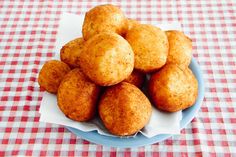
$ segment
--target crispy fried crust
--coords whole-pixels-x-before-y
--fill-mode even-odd
[[[70,67],[66,64],[60,61],[56,60],[49,60],[51,61],[47,61],[43,66],[39,74],[38,78],[38,82],[41,88],[42,88],[51,93],[57,93],[57,91],[61,81],[66,74],[70,71]]]
[[[134,69],[130,76],[123,81],[126,82],[127,82],[136,86],[139,88],[141,88],[144,82],[146,77],[145,73],[139,71]]]
[[[64,78],[61,83],[59,87],[57,96],[58,104],[59,107],[64,114],[69,118],[76,121],[87,121],[93,118],[96,112],[96,105],[98,98],[100,90],[100,87],[95,84],[88,79],[80,70],[81,69],[77,68],[69,72]]]
[[[107,5],[103,5],[97,6],[90,10],[86,13],[82,29],[83,37],[86,41],[87,40],[93,36],[101,32],[107,32],[116,33],[120,35],[122,35],[126,30],[126,19],[123,13],[118,7],[108,4]]]
[[[103,95],[99,103],[99,114],[105,126],[111,134],[122,136],[131,135],[137,132],[145,126],[148,122],[150,118],[152,111],[151,104],[146,96],[135,86],[125,82],[119,84],[108,88]]]
[[[122,35],[125,39],[126,37],[126,35],[128,31],[132,29],[135,25],[139,25],[140,23],[136,20],[128,18],[127,20],[126,18],[126,27],[125,31]]]
[[[134,55],[131,47],[125,39],[118,35],[114,33],[105,33],[103,32],[93,37],[85,42],[85,47],[80,56],[80,66],[85,74],[93,81],[97,84],[103,86],[108,86],[116,84],[124,80],[130,75],[133,70],[134,64]]]
[[[61,61],[62,61],[67,64],[72,68],[80,67],[79,66],[79,57],[81,52],[83,48],[84,42],[83,38],[78,38],[76,39],[75,39],[69,42],[63,46],[60,52],[60,57]]]
[[[190,39],[182,32],[174,30],[169,30],[171,31],[166,31],[167,37],[168,37],[169,45],[169,51],[167,59],[167,63],[172,63],[177,64],[182,67],[188,67],[191,61],[192,53],[192,43],[191,39]]]
[[[127,32],[126,37],[127,40],[130,44],[134,52],[135,56],[135,68],[144,72],[152,72],[162,67],[166,62],[167,57],[168,53],[168,42],[166,34],[160,29],[154,26],[145,24],[138,24],[140,25],[135,25]]]
[[[128,26],[127,30],[128,30],[132,29],[135,25],[139,25],[140,24],[137,20],[131,19],[127,19],[127,28]]]
[[[176,65],[172,64],[166,64],[161,70],[152,75],[150,79],[148,88],[149,94],[153,102],[156,106],[159,109],[170,112],[174,112],[185,109],[193,105],[195,102],[197,98],[198,92],[198,83],[195,77],[192,73],[192,71],[188,68],[181,69],[181,68]]]

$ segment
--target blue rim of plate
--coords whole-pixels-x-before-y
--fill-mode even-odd
[[[74,128],[68,127],[66,127],[67,129],[76,135],[84,139],[94,143],[99,144],[110,147],[126,148],[130,148],[148,145],[162,141],[172,136],[172,134],[160,134],[155,136],[151,138],[146,137],[140,133],[135,136],[136,137],[126,138],[122,138],[109,136],[101,135],[96,131],[85,132]],[[198,97],[194,105],[187,109],[183,110],[182,115],[182,119],[180,123],[180,125],[181,129],[185,128],[187,124],[189,124],[195,116],[196,114],[199,110],[201,106],[204,96],[204,85],[203,76],[200,67],[197,62],[194,58],[192,58],[190,66],[189,66],[198,81],[198,87],[199,85],[198,92]]]

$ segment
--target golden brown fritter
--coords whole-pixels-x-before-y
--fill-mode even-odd
[[[70,71],[70,67],[66,64],[60,61],[56,60],[49,60],[51,61],[47,61],[43,66],[39,74],[38,78],[38,82],[41,88],[42,88],[51,93],[57,93],[57,91],[61,81],[66,74]]]
[[[137,20],[131,19],[127,19],[127,28],[128,26],[127,30],[128,30],[132,29],[135,25],[139,25],[140,24]]]
[[[188,67],[191,61],[192,53],[192,43],[191,39],[187,37],[184,33],[176,30],[175,30],[166,31],[166,33],[168,38],[169,44],[169,51],[167,59],[167,63],[172,63],[177,64],[182,67]]]
[[[197,98],[198,92],[198,83],[195,77],[192,73],[190,69],[188,68],[181,69],[181,68],[174,64],[166,64],[161,70],[152,75],[150,79],[148,88],[149,94],[153,102],[156,106],[159,109],[170,112],[175,112],[181,110],[183,110],[193,105],[195,102]]]
[[[123,38],[115,33],[110,33],[104,32],[96,35],[85,42],[84,49],[81,53],[80,58],[80,66],[83,72],[93,81],[97,84],[103,86],[108,86],[116,84],[124,80],[130,75],[133,70],[134,64],[134,55],[131,47],[127,41]]]
[[[59,107],[64,114],[69,118],[76,121],[87,121],[93,118],[96,112],[96,105],[98,98],[100,90],[100,87],[95,84],[88,79],[80,70],[79,68],[75,68],[66,75],[62,81],[59,87],[57,96],[58,104]]]
[[[105,5],[100,5],[93,8],[86,13],[84,21],[82,30],[83,36],[84,39],[87,40],[93,36],[97,34],[102,32],[106,32],[117,33],[117,34],[122,35],[126,30],[126,19],[122,11],[117,7],[113,5],[107,4]]]
[[[108,88],[102,96],[99,105],[99,114],[104,124],[108,131],[115,135],[122,136],[131,135],[137,132],[145,126],[148,122],[150,118],[152,111],[151,103],[149,102],[148,98],[144,95],[140,89],[133,85],[125,82],[123,82]]]
[[[125,31],[122,35],[125,39],[126,37],[127,32],[131,29],[136,25],[137,25],[141,24],[137,21],[133,19],[129,19],[131,18],[127,19],[126,20],[126,27]]]
[[[75,39],[69,42],[63,46],[60,52],[60,57],[61,61],[65,62],[67,64],[72,68],[79,67],[79,57],[81,52],[83,48],[84,42],[83,38],[79,38]]]
[[[166,62],[167,57],[168,53],[168,42],[166,34],[160,29],[154,26],[145,24],[138,24],[140,25],[135,25],[127,32],[126,37],[127,40],[130,44],[134,52],[135,56],[135,64],[134,66],[135,68],[144,72],[152,72],[162,67]]]
[[[146,76],[144,73],[134,69],[130,76],[123,81],[126,82],[127,82],[136,86],[139,88],[141,88],[144,83]]]

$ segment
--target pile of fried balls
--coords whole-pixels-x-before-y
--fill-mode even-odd
[[[197,98],[198,92],[198,83],[192,72],[188,67],[191,61],[192,51],[192,42],[185,34],[179,31],[175,30],[164,31],[157,27],[147,24],[142,24],[135,20],[127,18],[119,8],[113,5],[108,4],[97,6],[86,12],[82,30],[83,37],[79,37],[69,42],[61,48],[60,55],[61,61],[57,60],[51,60],[46,62],[39,73],[38,82],[41,88],[49,92],[57,95],[57,100],[60,110],[70,119],[81,122],[93,119],[98,113],[104,125],[110,133],[120,136],[125,136],[134,134],[144,127],[148,123],[152,113],[152,104],[158,109],[168,112],[174,112],[186,109],[194,104]],[[147,91],[144,95],[144,82],[146,82]],[[146,75],[151,76],[148,80]]]

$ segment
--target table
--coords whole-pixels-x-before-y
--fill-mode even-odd
[[[31,1],[0,1],[0,119],[0,156],[106,156],[174,156],[230,156],[236,155],[236,59],[236,1],[231,0],[225,1],[205,1],[201,0],[191,1],[184,1],[180,0],[172,1],[131,1],[111,0],[107,2],[98,1],[96,2],[86,2],[79,0],[57,1],[59,2],[47,1]],[[39,89],[37,81],[37,75],[41,66],[46,60],[50,60],[56,52],[52,51],[54,47],[60,15],[64,12],[76,13],[79,14],[84,13],[90,8],[99,4],[108,2],[120,6],[127,16],[138,20],[144,23],[149,23],[153,21],[167,22],[170,21],[179,21],[182,25],[183,31],[193,39],[193,55],[197,60],[204,74],[205,86],[205,97],[200,111],[190,124],[186,128],[181,131],[181,135],[175,136],[159,143],[143,147],[122,149],[106,147],[94,144],[77,137],[63,127],[53,124],[48,124],[39,122],[39,114],[38,112],[43,92]]]

